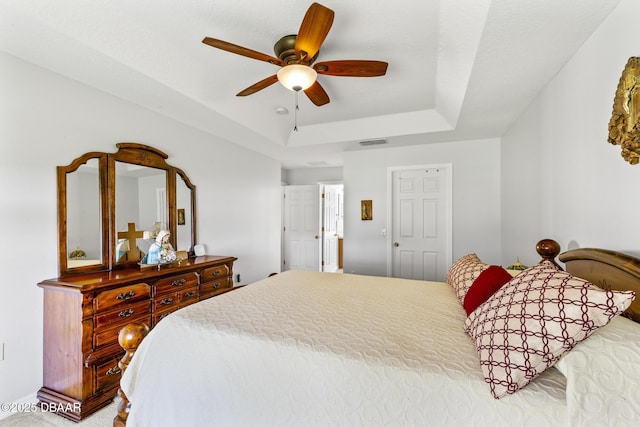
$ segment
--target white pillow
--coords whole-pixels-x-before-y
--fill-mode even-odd
[[[623,317],[617,316],[612,319],[609,324],[594,332],[589,338],[575,346],[572,351],[567,353],[554,365],[567,379],[567,403],[570,419],[574,425],[583,426],[625,426],[638,425],[640,421],[640,324]]]

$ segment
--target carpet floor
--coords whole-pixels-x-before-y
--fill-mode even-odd
[[[33,412],[22,412],[16,413],[0,421],[0,427],[71,427],[75,426],[88,427],[110,427],[117,412],[117,403],[114,402],[100,410],[78,423],[74,422],[50,412],[43,412],[39,411]]]

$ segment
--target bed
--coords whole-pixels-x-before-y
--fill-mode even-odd
[[[491,425],[545,426],[636,425],[640,420],[640,323],[640,309],[633,296],[640,291],[640,260],[610,251],[580,249],[560,255],[568,271],[560,271],[554,262],[560,246],[546,239],[537,245],[543,262],[507,279],[467,314],[466,296],[482,274],[493,287],[497,279],[474,253],[455,261],[445,283],[303,271],[287,271],[226,294],[186,307],[165,318],[145,338],[143,325],[131,325],[121,331],[121,343],[126,350],[120,394],[123,398],[113,425],[144,426],[341,426],[402,425],[406,426]],[[518,295],[537,301],[533,311],[509,309]],[[510,343],[497,343],[515,330],[517,335],[528,336],[517,347],[525,347],[525,357]],[[554,315],[542,305],[565,307]],[[544,283],[542,296],[536,294],[535,284]],[[548,294],[557,287],[564,300]],[[514,328],[514,316],[523,322]],[[543,352],[529,350],[539,344]]]

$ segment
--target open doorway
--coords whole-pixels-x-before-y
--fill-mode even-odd
[[[308,270],[332,272],[342,272],[342,241],[344,233],[344,195],[343,184],[331,182],[312,185],[288,185],[283,188],[283,252],[282,271],[289,270]]]
[[[322,245],[321,249],[322,257],[320,265],[320,271],[331,272],[341,272],[343,267],[342,262],[342,245],[344,233],[344,216],[343,212],[344,198],[344,187],[342,183],[337,184],[321,184],[321,202],[322,212],[321,217]]]

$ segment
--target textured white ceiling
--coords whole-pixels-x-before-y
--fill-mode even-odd
[[[301,93],[297,115],[298,132],[294,132],[295,95],[277,83],[249,97],[235,97],[237,92],[278,71],[276,66],[212,48],[200,42],[207,35],[274,56],[273,45],[281,36],[297,33],[302,19],[311,2],[288,0],[93,0],[0,0],[0,50],[4,51],[239,144],[281,160],[284,167],[300,167],[311,164],[340,165],[343,150],[360,149],[359,140],[386,138],[391,146],[501,135],[619,2],[619,0],[381,0],[320,1],[335,12],[334,23],[316,61],[340,59],[369,59],[389,62],[388,72],[384,77],[362,78],[318,76],[332,102],[317,108]],[[290,114],[276,114],[277,107],[285,107]]]

